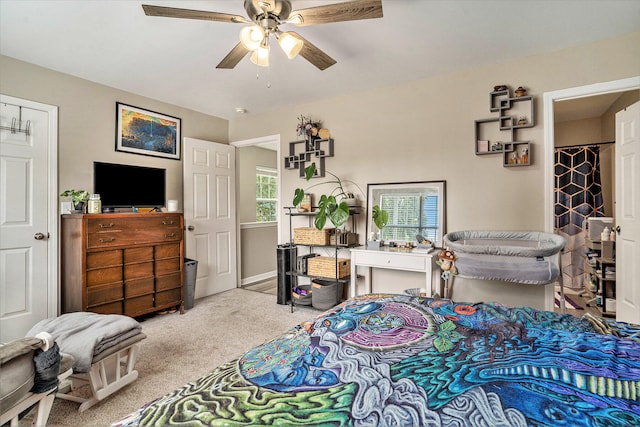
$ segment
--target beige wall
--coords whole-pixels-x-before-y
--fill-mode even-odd
[[[182,161],[119,152],[115,152],[115,125],[116,101],[180,118],[182,122],[182,136],[228,143],[228,121],[154,100],[33,65],[0,55],[0,93],[51,105],[59,107],[59,189],[81,188],[93,191],[93,160],[165,168],[167,172],[167,199],[178,199],[182,208]]]
[[[352,179],[364,188],[370,183],[443,179],[447,181],[447,227],[449,231],[464,229],[497,229],[540,230],[544,228],[543,126],[542,96],[544,92],[631,77],[640,74],[640,32],[623,37],[547,54],[463,71],[312,103],[258,115],[251,115],[229,121],[230,140],[239,140],[274,134],[282,134],[281,153],[288,153],[288,142],[296,139],[295,129],[298,115],[304,114],[320,120],[330,130],[335,141],[335,157],[326,159],[326,168],[346,179]],[[507,84],[512,87],[525,86],[536,99],[536,127],[522,131],[517,138],[532,141],[532,167],[504,168],[499,156],[475,156],[474,151],[474,120],[496,116],[488,110],[489,94],[495,84]],[[283,202],[289,201],[295,187],[305,184],[296,172],[283,169]],[[359,224],[360,240],[364,239],[364,220]],[[283,226],[281,241],[288,241],[288,230]]]
[[[277,153],[274,151],[255,146],[240,147],[237,151],[237,174],[238,190],[236,194],[238,218],[240,223],[252,222],[256,221],[255,197],[256,193],[256,167],[259,166],[277,169]]]

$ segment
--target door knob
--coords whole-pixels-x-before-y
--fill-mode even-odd
[[[615,228],[615,230],[619,236],[619,233],[620,235],[621,229],[619,225]]]
[[[190,225],[187,227],[188,232],[189,231],[193,231],[195,228],[194,226]]]
[[[40,233],[36,233],[34,236],[35,239],[38,240],[44,240],[46,236],[44,235],[46,234]]]

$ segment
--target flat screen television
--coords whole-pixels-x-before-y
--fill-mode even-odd
[[[94,193],[100,194],[103,209],[108,208],[152,207],[159,208],[165,206],[166,196],[166,169],[119,164],[94,162]]]

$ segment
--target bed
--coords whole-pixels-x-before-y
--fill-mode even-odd
[[[451,300],[392,294],[371,294],[350,299],[272,340],[250,350],[240,357],[215,369],[210,373],[146,405],[117,422],[113,426],[174,425],[245,425],[464,426],[619,426],[640,425],[640,327],[589,316],[580,318],[526,307],[510,308],[492,303],[457,304]]]

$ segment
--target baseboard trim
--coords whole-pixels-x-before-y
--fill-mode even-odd
[[[277,277],[277,270],[272,271],[264,273],[257,275],[256,275],[241,279],[241,286],[246,286],[255,283],[271,279]]]

